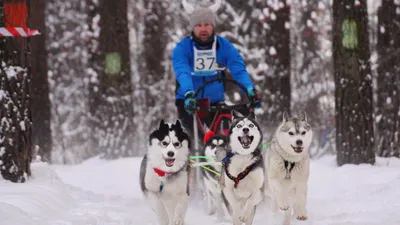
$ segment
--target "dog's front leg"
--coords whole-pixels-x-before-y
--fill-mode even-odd
[[[289,201],[288,194],[286,188],[282,185],[280,181],[276,179],[271,179],[270,181],[270,185],[276,199],[278,205],[281,210],[285,211],[289,209]]]
[[[175,208],[175,212],[173,217],[173,221],[172,225],[183,225],[184,223],[185,216],[188,206],[189,196],[185,193],[183,193],[177,196],[177,200]]]
[[[156,214],[160,225],[169,225],[170,221],[168,214],[164,205],[156,193],[150,192],[148,192],[147,195],[147,199],[153,210]]]
[[[263,195],[260,189],[259,189],[255,191],[247,200],[245,204],[242,213],[243,211],[243,216],[239,217],[242,222],[251,221],[253,220],[252,216],[254,216],[254,213],[253,213],[255,206],[259,204],[262,200],[263,199]]]
[[[242,223],[240,219],[240,207],[239,203],[236,198],[233,192],[233,189],[231,188],[224,188],[223,192],[232,210],[232,221],[233,225],[242,225]]]
[[[297,219],[300,220],[307,220],[307,211],[306,207],[307,201],[307,182],[302,182],[296,187],[295,192],[295,198],[294,211]]]

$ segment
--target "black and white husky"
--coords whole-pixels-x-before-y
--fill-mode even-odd
[[[228,147],[229,151],[227,156],[223,160],[224,166],[221,184],[223,194],[227,202],[227,206],[232,217],[233,225],[243,225],[241,224],[252,225],[256,210],[256,206],[263,200],[264,192],[264,161],[261,152],[262,133],[258,124],[255,119],[253,111],[246,117],[236,111],[232,111],[232,124],[228,134]]]
[[[180,225],[184,224],[185,215],[188,207],[189,191],[189,168],[188,161],[190,145],[189,135],[183,130],[178,119],[175,124],[166,124],[162,119],[158,129],[150,133],[150,142],[148,150],[141,163],[140,180],[142,190],[151,207],[156,214],[160,225]]]
[[[308,150],[312,140],[312,127],[308,124],[306,115],[303,111],[300,115],[292,117],[285,112],[283,115],[283,120],[277,129],[273,140],[267,150],[265,159],[266,175],[266,188],[265,193],[272,198],[276,211],[278,207],[285,212],[283,224],[290,224],[292,213],[292,206],[297,220],[307,220],[307,212],[306,208],[309,171],[309,159]]]
[[[206,143],[203,150],[202,154],[206,157],[205,162],[210,163],[207,168],[208,169],[202,169],[204,186],[207,199],[208,206],[207,210],[209,215],[213,215],[216,213],[218,218],[222,218],[224,216],[223,201],[221,189],[219,183],[220,178],[218,174],[221,170],[221,161],[226,155],[226,146],[227,144],[226,137],[222,135],[216,135],[209,138]]]

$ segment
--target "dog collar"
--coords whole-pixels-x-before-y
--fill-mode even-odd
[[[161,170],[157,168],[153,168],[154,172],[160,177],[164,177],[167,173],[167,175],[172,173],[173,172],[168,172]]]

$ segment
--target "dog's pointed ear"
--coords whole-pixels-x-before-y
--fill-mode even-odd
[[[233,120],[237,118],[243,117],[244,116],[240,113],[234,110],[232,110],[232,114]]]
[[[299,119],[303,121],[307,122],[307,116],[305,112],[306,111],[301,111],[299,115]]]
[[[287,122],[288,121],[290,117],[287,111],[284,111],[283,114],[283,122]]]
[[[175,126],[179,129],[182,129],[182,126],[180,120],[178,120],[180,119],[176,120]]]
[[[159,126],[159,130],[163,128],[165,125],[165,123],[163,119],[161,119]]]
[[[251,111],[248,116],[249,119],[254,120],[255,120],[255,115],[254,111]]]

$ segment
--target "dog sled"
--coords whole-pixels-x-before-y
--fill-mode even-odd
[[[203,163],[199,161],[206,156],[200,156],[200,136],[199,131],[203,138],[202,143],[206,143],[209,138],[215,135],[220,135],[227,136],[232,120],[231,112],[234,110],[246,114],[253,110],[250,103],[250,99],[247,95],[247,103],[228,104],[223,101],[213,104],[210,103],[209,99],[199,99],[197,102],[197,109],[193,115],[193,136],[195,156],[191,156],[192,166],[196,167],[196,179],[198,185],[200,183],[201,175],[201,168],[208,169],[207,167],[208,163]],[[238,89],[244,93],[247,93],[246,88],[241,84],[233,79],[227,78],[224,76],[218,76],[218,77],[207,81],[197,89],[194,95],[195,99],[201,93],[202,93],[205,87],[210,84],[216,82],[223,82],[225,87],[228,84],[234,84]],[[211,121],[209,125],[205,124],[202,120],[207,119]]]

